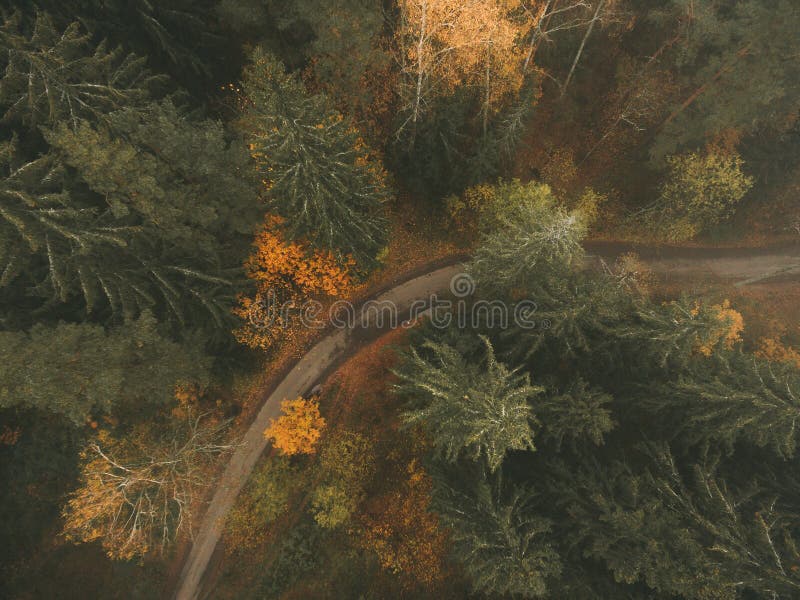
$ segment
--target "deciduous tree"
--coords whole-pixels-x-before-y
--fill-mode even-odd
[[[508,96],[519,91],[522,85],[525,55],[517,43],[527,24],[521,14],[520,6],[516,1],[502,0],[456,2],[452,0],[403,0],[399,3],[400,17],[395,36],[402,79],[401,93],[407,117],[401,129],[410,125],[415,126],[424,114],[430,101],[438,95],[450,94],[459,86],[475,86],[480,90],[482,119],[485,135],[489,117]]]
[[[743,161],[737,154],[726,155],[712,149],[704,154],[692,153],[668,158],[669,171],[657,202],[648,209],[653,216],[649,217],[656,232],[670,240],[678,241],[690,239],[725,220],[733,214],[737,205],[751,188],[754,180],[742,171]]]
[[[364,497],[364,489],[375,468],[375,459],[374,450],[369,439],[360,434],[350,431],[340,431],[331,435],[322,448],[320,453],[318,477],[322,483],[314,491],[312,497],[312,512],[317,523],[323,527],[333,529],[348,521]]]
[[[447,554],[448,542],[447,532],[441,527],[438,516],[431,510],[432,479],[415,461],[407,467],[407,479],[398,490],[372,499],[362,520],[363,529],[360,533],[360,541],[363,546],[376,553],[382,567],[404,578],[414,584],[429,587],[441,581],[445,574],[443,564]]]
[[[779,339],[773,338],[764,338],[760,340],[760,345],[756,354],[761,358],[774,362],[779,362],[791,364],[800,369],[800,353],[794,347],[788,346]]]
[[[254,251],[245,264],[246,275],[257,284],[254,297],[241,297],[235,312],[244,322],[234,333],[238,341],[253,348],[268,349],[288,340],[295,334],[296,323],[294,317],[304,302],[348,297],[354,284],[350,270],[354,267],[352,259],[338,259],[330,250],[313,250],[307,243],[287,240],[283,228],[284,218],[269,214],[253,245]]]
[[[270,456],[258,467],[226,520],[225,531],[226,546],[234,551],[251,551],[264,541],[268,526],[289,509],[291,499],[300,478],[299,472],[290,465],[288,458],[280,456]]]
[[[195,503],[208,481],[207,469],[214,456],[226,451],[229,447],[221,440],[225,425],[197,415],[192,415],[162,438],[152,429],[138,427],[121,438],[102,431],[84,450],[80,487],[71,494],[64,510],[64,535],[69,540],[77,542],[100,541],[111,558],[128,559],[162,551],[180,534],[190,530]]]
[[[285,455],[306,454],[312,454],[316,452],[316,446],[326,425],[326,421],[320,414],[318,402],[312,399],[297,398],[293,400],[284,400],[281,405],[283,414],[277,419],[272,420],[269,427],[264,432],[265,437],[271,441],[273,445]]]

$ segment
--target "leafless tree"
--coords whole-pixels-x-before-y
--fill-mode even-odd
[[[70,497],[64,511],[64,536],[72,541],[87,542],[99,539],[109,555],[115,558],[128,559],[155,551],[161,552],[183,531],[191,532],[192,513],[201,492],[207,485],[209,469],[214,457],[231,450],[232,446],[222,441],[228,422],[216,422],[205,415],[189,415],[167,436],[154,440],[152,432],[137,428],[119,440],[103,432],[83,450],[82,484]]]

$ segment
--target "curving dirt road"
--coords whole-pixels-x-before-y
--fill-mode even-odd
[[[222,533],[225,518],[267,444],[263,434],[272,419],[279,415],[281,400],[307,394],[329,369],[345,355],[345,351],[355,338],[362,338],[375,329],[373,324],[378,315],[374,312],[365,316],[369,327],[354,329],[338,329],[321,340],[301,359],[266,399],[239,446],[231,457],[201,523],[181,575],[176,596],[177,600],[189,600],[199,597],[201,580]],[[447,290],[453,276],[464,270],[457,264],[439,269],[396,286],[374,299],[379,302],[394,302],[401,315],[409,310],[413,302]]]
[[[381,334],[375,322],[378,313],[364,313],[362,306],[360,314],[367,326],[354,329],[336,329],[325,337],[300,359],[284,379],[264,398],[262,406],[230,460],[216,486],[216,490],[203,518],[181,573],[175,596],[176,600],[194,600],[200,596],[204,576],[222,534],[225,518],[268,443],[262,435],[272,419],[279,415],[281,400],[305,395],[337,365],[352,354],[357,346]],[[775,250],[644,248],[612,243],[588,243],[589,260],[609,259],[628,251],[636,251],[653,271],[672,276],[698,276],[704,279],[717,279],[743,285],[779,275],[793,277],[800,275],[800,247]],[[413,303],[448,291],[453,277],[463,271],[460,261],[455,262],[399,284],[372,299],[378,302],[393,302],[401,315],[409,311]]]

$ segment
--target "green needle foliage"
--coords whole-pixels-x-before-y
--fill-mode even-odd
[[[405,192],[392,207],[392,251],[451,220],[453,237],[429,240],[437,254],[454,241],[475,252],[467,270],[477,282],[473,327],[415,327],[392,382],[405,404],[369,403],[343,395],[336,402],[348,427],[323,438],[316,458],[269,461],[257,472],[227,524],[228,545],[244,550],[234,570],[263,570],[248,587],[260,596],[429,597],[540,598],[572,600],[780,600],[800,597],[800,458],[797,454],[800,373],[794,364],[792,324],[757,357],[750,349],[763,332],[720,298],[669,297],[632,255],[610,264],[583,251],[587,230],[680,242],[703,236],[733,235],[742,225],[761,238],[797,230],[800,3],[795,0],[573,0],[514,2],[319,0],[6,0],[0,12],[0,473],[7,485],[0,499],[4,541],[0,597],[155,595],[153,581],[119,582],[138,565],[103,566],[98,548],[160,568],[148,555],[182,531],[213,470],[210,458],[222,451],[222,414],[241,408],[227,399],[228,365],[241,365],[243,353],[230,351],[234,298],[251,296],[242,267],[263,217],[312,253],[328,252],[358,278],[387,253],[389,181]],[[417,93],[428,102],[418,119],[403,123],[404,65],[418,63]],[[402,440],[354,432],[393,427],[398,416],[413,431]],[[69,539],[94,543],[75,549],[48,539],[64,516]],[[400,44],[403,23],[419,23],[419,44]],[[74,591],[67,576],[76,566],[95,586]],[[508,327],[489,322],[501,301],[510,309]],[[436,539],[409,535],[418,516]],[[481,35],[463,34],[476,25],[471,5],[481,5]],[[454,565],[434,554],[448,538]],[[406,557],[423,557],[430,573],[410,568]],[[299,526],[291,514],[295,499],[308,511]]]
[[[639,400],[644,408],[667,425],[674,434],[688,443],[706,443],[712,441],[732,451],[736,441],[745,440],[757,447],[768,447],[783,457],[793,457],[797,444],[797,423],[800,412],[800,376],[795,369],[781,365],[774,365],[740,352],[729,352],[718,356],[716,360],[697,360],[692,368],[675,380],[648,387]]]
[[[145,60],[102,42],[79,22],[66,23],[39,11],[34,15],[6,14],[0,27],[0,116],[0,333],[3,361],[2,407],[10,414],[54,413],[75,426],[98,414],[138,421],[172,401],[177,383],[205,383],[211,363],[206,348],[229,335],[230,313],[255,224],[263,215],[247,149],[218,122],[187,113],[161,94],[174,85],[144,68]]]
[[[586,219],[578,212],[568,212],[557,206],[557,201],[548,186],[535,183],[523,184],[516,181],[497,186],[495,205],[499,208],[482,217],[489,229],[475,253],[470,269],[482,292],[524,290],[542,276],[557,271],[564,272],[579,264],[583,257],[581,242],[586,232]]]
[[[190,123],[169,103],[129,112],[124,110],[109,117],[112,126],[96,128],[81,120],[74,129],[64,124],[44,133],[52,152],[35,160],[25,162],[14,139],[2,146],[4,178],[0,183],[0,244],[4,285],[31,289],[44,301],[79,302],[87,313],[108,309],[120,316],[134,317],[145,307],[180,322],[202,313],[220,327],[227,321],[233,294],[231,287],[246,249],[247,217],[258,211],[253,186],[240,176],[247,159],[244,149],[230,146],[217,122]]]
[[[191,118],[169,101],[153,103],[157,80],[143,68],[143,61],[119,51],[109,52],[103,43],[96,46],[76,22],[60,32],[43,12],[37,16],[31,34],[24,33],[18,14],[7,19],[0,30],[0,44],[6,64],[0,87],[0,109],[13,133],[0,144],[0,281],[10,305],[36,309],[58,302],[65,307],[58,316],[74,318],[90,314],[131,319],[146,309],[177,323],[192,321],[220,329],[230,322],[229,312],[252,228],[260,216],[254,179],[248,176],[249,156],[242,143],[232,143],[220,123]],[[6,309],[7,326],[29,326],[31,313],[23,314]]]
[[[563,505],[574,520],[567,528],[576,548],[582,548],[585,556],[604,562],[618,581],[632,583],[641,580],[654,590],[684,598],[739,598],[745,589],[759,597],[795,597],[800,582],[795,566],[799,557],[795,540],[798,523],[794,497],[781,498],[765,493],[763,483],[742,488],[727,483],[719,474],[720,464],[707,455],[700,462],[681,466],[667,446],[647,445],[637,457],[647,459],[651,466],[641,471],[619,461],[606,466],[590,458],[576,471],[574,466],[559,462],[554,469],[561,481],[553,489],[555,501]]]
[[[40,125],[51,124],[63,120],[76,127],[79,118],[99,118],[118,108],[138,105],[147,100],[153,88],[163,79],[150,74],[144,67],[146,60],[125,52],[120,48],[110,50],[105,43],[93,44],[91,35],[77,22],[70,23],[63,31],[57,28],[47,13],[37,13],[30,35],[23,33],[20,13],[16,13],[4,21],[0,30],[0,63],[3,73],[0,85],[0,105],[5,122],[20,122],[33,129]]]
[[[405,423],[422,425],[429,431],[437,451],[448,461],[455,462],[463,455],[475,460],[483,458],[491,472],[498,468],[509,450],[534,449],[532,424],[536,422],[527,401],[541,392],[542,388],[530,385],[529,377],[507,367],[497,360],[488,338],[483,338],[485,353],[480,362],[470,361],[451,346],[428,341],[418,349],[412,347],[405,370],[397,372],[402,381],[397,390],[413,399],[415,407],[405,414]]]
[[[691,0],[671,0],[663,6],[651,11],[649,19],[657,24],[690,17],[690,26],[680,29],[681,43],[674,45],[674,68],[683,92],[669,114],[672,118],[663,124],[651,148],[651,155],[659,160],[688,148],[700,147],[704,141],[725,130],[736,130],[743,133],[752,133],[761,128],[773,126],[781,117],[798,111],[797,95],[800,78],[797,61],[788,58],[796,55],[800,47],[796,33],[800,24],[800,6],[791,0],[744,0],[732,3],[696,3]]]
[[[38,324],[28,332],[0,332],[0,406],[34,408],[62,415],[76,425],[82,425],[92,416],[112,413],[141,412],[169,404],[174,397],[176,383],[182,382],[201,382],[206,379],[209,361],[195,343],[180,344],[162,336],[152,315],[145,313],[139,318],[107,333],[101,326],[89,324],[60,324],[54,327]]]
[[[558,577],[562,568],[559,556],[549,540],[552,524],[545,518],[537,516],[533,508],[536,497],[531,490],[519,489],[496,482],[485,481],[472,470],[464,472],[450,473],[446,480],[439,476],[435,505],[447,525],[452,529],[453,553],[460,561],[471,580],[474,592],[481,594],[508,594],[513,597],[532,598],[545,596],[548,591],[548,579]]]
[[[379,165],[370,162],[367,151],[352,124],[335,110],[324,96],[308,94],[297,77],[287,73],[280,61],[258,48],[245,71],[243,84],[245,111],[240,122],[268,189],[271,208],[286,218],[291,232],[294,236],[307,238],[317,245],[354,258],[363,269],[376,265],[376,256],[384,245],[385,220],[382,205],[389,195]]]
[[[536,400],[535,409],[538,420],[543,426],[542,437],[552,440],[559,449],[564,441],[572,442],[587,439],[597,446],[602,445],[606,436],[615,426],[610,408],[613,398],[598,388],[592,388],[582,379],[578,378],[567,390],[560,394],[546,395]]]
[[[481,323],[483,352],[474,332],[451,325],[445,332],[431,326],[418,329],[399,372],[398,391],[411,400],[405,419],[426,429],[432,442],[435,507],[452,531],[455,555],[476,590],[481,593],[574,598],[659,598],[706,599],[793,598],[798,594],[800,565],[796,542],[800,524],[795,497],[794,459],[800,392],[797,368],[758,359],[739,348],[736,314],[728,305],[683,298],[667,302],[651,300],[613,267],[581,273],[582,216],[558,208],[547,188],[512,183],[499,186],[489,198],[507,198],[481,206],[484,234],[469,270],[476,276],[479,296],[534,300],[536,320],[551,326],[528,328],[512,322],[504,331]],[[510,371],[495,356],[520,366]],[[533,388],[528,381],[533,373],[542,387]],[[521,492],[535,487],[537,496]]]
[[[146,0],[39,0],[32,2],[25,0],[10,0],[10,4],[32,21],[42,14],[50,14],[59,26],[78,20],[84,28],[90,32],[95,40],[107,39],[143,56],[148,55],[151,66],[160,68],[187,85],[198,82],[206,83],[220,60],[221,38],[217,32],[213,16],[215,0],[164,0],[157,2]]]

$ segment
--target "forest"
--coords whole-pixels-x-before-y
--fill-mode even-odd
[[[351,599],[768,600],[800,598],[800,322],[800,3],[790,0],[0,0],[0,597],[18,599]],[[314,380],[286,398],[277,394],[338,328],[309,326],[307,318],[378,299],[437,273],[449,274],[442,296],[473,316],[468,322],[402,314],[394,326],[349,333]],[[496,308],[510,307],[515,318],[498,326]],[[252,455],[252,431],[264,448]]]

